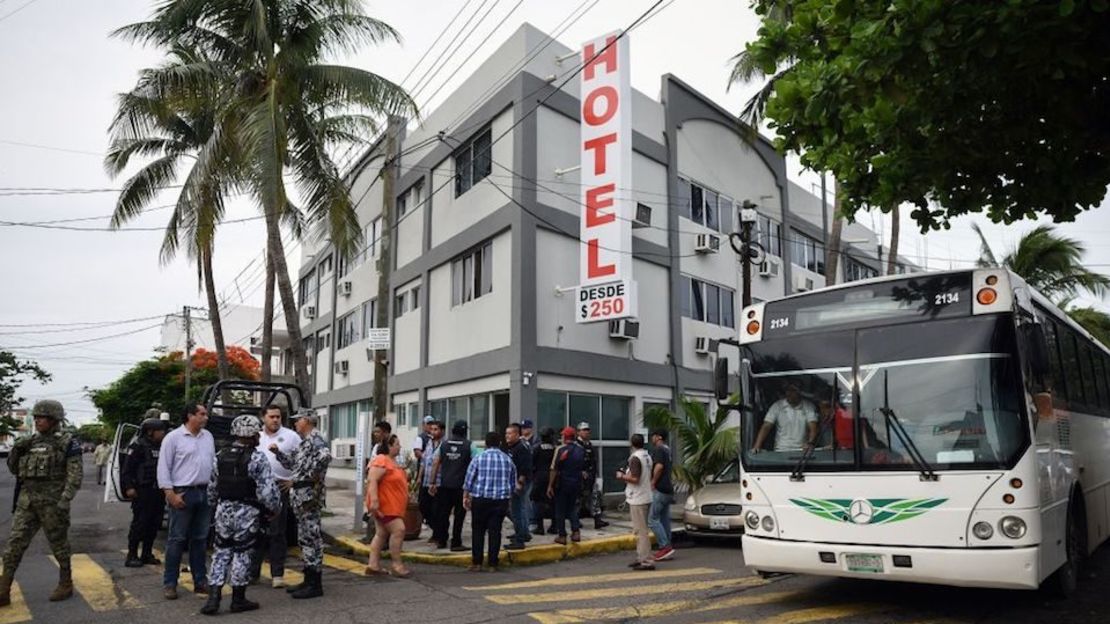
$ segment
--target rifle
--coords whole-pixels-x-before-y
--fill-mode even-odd
[[[15,485],[13,498],[12,503],[12,508],[11,512],[14,514],[17,508],[19,496],[20,496],[22,484],[22,480],[17,477]]]

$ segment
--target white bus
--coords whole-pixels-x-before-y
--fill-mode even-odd
[[[760,573],[785,572],[980,587],[1031,589],[1045,586],[1065,595],[1074,590],[1080,562],[1110,533],[1110,352],[1019,277],[1002,268],[876,278],[746,307],[740,322],[742,492],[746,532],[742,542],[746,563]]]

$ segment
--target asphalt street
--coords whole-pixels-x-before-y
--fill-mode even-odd
[[[680,543],[675,560],[660,563],[656,572],[629,571],[630,553],[619,553],[490,573],[473,573],[447,566],[415,565],[413,579],[369,578],[361,575],[364,563],[332,553],[325,559],[324,598],[297,602],[265,582],[249,589],[248,596],[263,603],[258,612],[232,615],[224,611],[219,617],[241,622],[293,623],[420,622],[476,623],[489,621],[546,623],[591,621],[703,623],[746,622],[777,624],[830,621],[869,624],[893,622],[1017,623],[1050,622],[1105,623],[1110,617],[1110,549],[1102,548],[1092,560],[1077,597],[1067,602],[1052,602],[1035,592],[992,591],[790,576],[765,581],[751,575],[736,543]],[[61,604],[46,601],[58,575],[44,539],[37,536],[16,577],[18,588],[11,607],[0,609],[0,624],[29,621],[50,622],[196,622],[203,599],[181,589],[182,597],[172,603],[161,598],[161,569],[122,567],[129,511],[125,505],[101,503],[90,456],[86,456],[86,482],[74,504],[72,536],[77,596]],[[0,537],[6,543],[11,521],[10,502],[14,482],[6,470],[0,468]]]

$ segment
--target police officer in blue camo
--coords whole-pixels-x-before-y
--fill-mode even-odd
[[[214,615],[219,612],[223,584],[230,579],[233,591],[230,611],[234,613],[258,609],[258,603],[246,599],[245,590],[251,579],[251,556],[261,528],[261,514],[276,515],[280,505],[280,493],[266,456],[257,447],[262,424],[254,415],[241,415],[232,422],[231,433],[236,439],[232,444],[218,453],[207,492],[210,506],[215,506],[215,547],[208,578],[208,600],[201,610],[201,614]]]
[[[280,464],[291,470],[292,485],[289,498],[297,521],[298,541],[304,563],[304,582],[286,590],[296,599],[316,598],[323,595],[321,574],[323,547],[320,513],[325,504],[325,482],[326,472],[331,459],[329,444],[316,429],[317,417],[313,411],[305,409],[299,411],[294,417],[294,428],[303,440],[291,455],[283,452],[275,444],[268,447]]]

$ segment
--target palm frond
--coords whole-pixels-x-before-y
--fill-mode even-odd
[[[155,137],[151,138],[140,138],[114,141],[105,156],[104,164],[106,171],[111,177],[115,177],[126,168],[132,157],[158,157],[166,155],[182,154],[188,150],[188,146],[176,140]]]
[[[150,162],[124,183],[109,224],[110,228],[117,228],[141,213],[162,190],[176,180],[180,154],[170,154]]]
[[[300,74],[301,94],[305,102],[311,105],[329,104],[340,101],[352,106],[360,107],[376,115],[385,116],[391,115],[408,116],[417,114],[417,106],[407,92],[398,85],[372,72],[356,68],[336,65],[318,65],[306,66]]]

